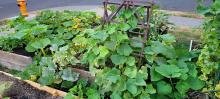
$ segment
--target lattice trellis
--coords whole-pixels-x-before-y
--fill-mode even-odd
[[[144,57],[144,50],[146,43],[149,38],[150,28],[150,22],[152,10],[153,3],[147,2],[144,4],[139,1],[129,0],[124,0],[120,3],[116,2],[112,2],[108,0],[106,0],[103,2],[104,8],[103,25],[106,24],[113,22],[114,17],[123,9],[123,6],[126,9],[131,9],[135,7],[144,7],[146,10],[146,15],[144,19],[146,19],[146,21],[142,20],[140,17],[139,13],[135,12],[134,13],[135,18],[138,20],[138,27],[136,27],[144,30],[144,32],[143,33],[135,32],[131,30],[128,30],[128,35],[131,34],[132,34],[132,37],[134,37],[134,35],[143,37],[144,39],[140,41],[137,41],[142,43],[142,47],[140,52],[136,52],[132,53],[134,55],[140,57],[138,65],[142,65],[143,62],[142,61]],[[109,14],[108,9],[108,5],[116,5],[117,7],[116,11]]]

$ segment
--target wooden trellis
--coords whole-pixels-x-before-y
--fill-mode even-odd
[[[153,3],[147,2],[143,4],[144,3],[140,3],[140,1],[130,0],[124,0],[121,2],[120,3],[116,2],[111,2],[110,0],[106,0],[103,2],[104,8],[104,13],[103,20],[103,24],[107,24],[113,22],[114,18],[123,8],[127,9],[131,9],[135,7],[142,7],[146,9],[146,16],[144,16],[146,20],[146,21],[141,19],[139,14],[138,12],[134,12],[134,15],[135,17],[138,21],[138,27],[136,27],[144,30],[144,32],[143,33],[135,32],[131,31],[133,30],[127,30],[128,34],[132,34],[133,38],[134,36],[134,35],[143,37],[144,39],[140,41],[137,41],[142,43],[142,47],[140,52],[136,52],[132,53],[134,55],[139,57],[139,66],[142,65],[143,62],[142,61],[144,57],[144,50],[146,43],[149,38],[150,28],[150,22],[152,10]],[[108,9],[108,5],[116,5],[117,7],[116,11],[109,14]]]

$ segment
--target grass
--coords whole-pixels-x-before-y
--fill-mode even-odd
[[[190,18],[203,19],[204,17],[204,16],[194,13],[188,12],[174,11],[164,10],[160,10],[160,11],[170,15],[175,16],[186,17]]]
[[[179,48],[187,48],[188,50],[190,43],[191,40],[195,40],[199,42],[200,40],[201,35],[202,33],[202,29],[200,28],[194,28],[194,29],[187,27],[178,27],[174,29],[169,32],[174,35],[176,38],[176,42],[175,46]]]

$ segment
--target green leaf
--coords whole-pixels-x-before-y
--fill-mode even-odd
[[[130,93],[134,95],[138,92],[137,87],[134,82],[135,82],[135,79],[128,79],[127,82],[127,89]]]
[[[140,70],[139,68],[138,75],[139,73],[141,77],[145,80],[149,79],[148,78],[148,70],[146,66],[142,66]]]
[[[16,32],[18,33],[12,34],[14,38],[19,39],[21,39],[31,31],[29,29],[25,29],[23,30]]]
[[[184,96],[186,95],[186,91],[187,93],[190,87],[190,84],[189,86],[190,82],[189,84],[187,82],[183,81],[179,81],[178,83],[177,81],[176,88],[181,95]],[[193,83],[193,82],[192,81],[192,83]]]
[[[109,50],[114,51],[116,48],[116,42],[112,41],[109,41],[105,42],[105,45]]]
[[[157,83],[157,90],[158,94],[164,95],[168,95],[172,93],[172,89],[171,85],[163,81],[161,81]]]
[[[212,8],[215,9],[216,13],[219,14],[220,12],[220,1],[217,0],[213,3]]]
[[[43,85],[51,85],[55,80],[55,69],[47,68],[46,67],[43,71],[41,76],[38,80],[39,83]]]
[[[153,41],[152,44],[151,48],[153,48],[151,50],[155,52],[153,53],[161,54],[165,56],[166,56],[166,57],[171,59],[176,58],[176,54],[174,48],[170,46],[165,45],[158,41]]]
[[[129,39],[127,34],[123,34],[119,32],[119,33],[112,34],[111,37],[111,41],[116,41],[118,43],[122,42],[120,41],[128,40]]]
[[[141,93],[143,94],[141,94],[139,99],[151,99],[150,95],[148,93],[144,92]]]
[[[74,22],[72,20],[70,21],[65,22],[62,24],[66,27],[70,27],[74,25]]]
[[[74,72],[70,69],[72,68],[67,68],[63,70],[62,73],[61,78],[64,80],[73,82],[78,80],[79,78],[79,73]]]
[[[100,46],[99,49],[100,52],[99,57],[102,58],[106,57],[109,52],[108,48],[104,46]]]
[[[37,25],[33,27],[32,27],[31,31],[32,29],[31,33],[34,35],[38,35],[47,31],[48,27],[47,25]]]
[[[61,85],[62,88],[68,88],[68,89],[72,87],[73,86],[73,82],[67,81],[63,81]]]
[[[138,73],[136,77],[136,82],[134,83],[138,86],[146,86],[146,82],[145,81],[140,73]]]
[[[191,77],[190,77],[185,81],[190,85],[190,89],[191,88],[194,90],[198,90],[204,87],[205,83],[201,80],[197,78]]]
[[[165,35],[161,35],[161,37],[163,40],[163,42],[171,43],[175,42],[175,37],[173,35],[169,34],[163,34]]]
[[[146,92],[150,94],[155,94],[156,93],[156,89],[154,88],[152,84],[147,84],[146,88]]]
[[[88,96],[88,99],[102,99],[100,97],[100,93],[95,89],[89,88],[86,95]]]
[[[153,67],[150,69],[151,81],[158,81],[164,78],[162,75],[157,72],[156,72],[154,67]]]
[[[33,42],[31,45],[33,48],[38,49],[44,48],[50,44],[51,43],[50,39],[46,38],[42,39],[40,39]]]
[[[108,36],[108,34],[100,32],[96,34],[93,36],[93,38],[98,39],[102,41],[105,41]]]
[[[131,57],[131,56],[127,58],[126,64],[130,66],[134,66],[136,63],[135,57]]]
[[[51,42],[52,45],[56,45],[59,46],[65,44],[65,41],[62,39],[58,38],[54,38]]]
[[[155,67],[155,71],[168,78],[176,78],[181,76],[180,70],[177,66],[173,65],[168,65],[164,64],[158,67]]]
[[[120,24],[120,29],[124,30],[122,31],[127,31],[131,28],[129,24],[125,23],[121,23],[123,24]]]
[[[119,70],[115,68],[112,69],[107,73],[106,78],[112,82],[115,83],[119,80],[120,80],[121,76],[120,78],[120,70]]]
[[[126,84],[126,80],[123,78],[121,78],[116,84],[113,88],[114,91],[121,91],[119,92],[125,91],[127,87]]]
[[[124,73],[124,75],[128,76],[130,78],[135,78],[137,74],[137,70],[136,66],[126,66]]]
[[[63,98],[66,99],[76,99],[75,96],[71,93],[67,93],[67,95]]]
[[[111,99],[122,99],[121,94],[120,92],[115,91],[111,94],[110,98],[111,96]],[[94,99],[96,99],[95,97]]]
[[[131,47],[127,44],[121,44],[119,48],[117,49],[117,53],[121,55],[129,56],[132,52],[133,51]]]
[[[112,55],[111,57],[111,61],[116,65],[124,64],[126,62],[127,58],[125,56],[119,55]]]
[[[131,40],[130,45],[133,47],[140,48],[144,45],[143,44],[142,42],[139,42],[143,40],[139,37],[133,37]]]

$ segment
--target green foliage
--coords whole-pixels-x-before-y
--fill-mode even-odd
[[[197,8],[198,12],[206,17],[204,25],[204,32],[202,36],[203,42],[203,48],[200,55],[197,63],[199,67],[201,70],[202,74],[200,77],[200,79],[204,80],[208,86],[208,90],[215,90],[215,86],[219,83],[219,73],[220,67],[219,69],[220,59],[220,39],[219,41],[220,35],[219,33],[220,29],[219,25],[220,21],[219,22],[220,14],[220,1],[218,0],[213,0],[213,3],[209,6],[203,6],[202,1]]]
[[[101,26],[99,24],[98,18],[95,13],[85,12],[73,12],[69,11],[59,12],[46,11],[41,13],[38,17],[30,21],[12,22],[12,25],[17,32],[13,34],[16,39],[24,41],[25,49],[29,52],[35,52],[36,55],[32,64],[25,69],[20,75],[23,79],[30,79],[39,82],[43,85],[55,85],[59,87],[67,89],[71,88],[65,99],[74,99],[74,95],[81,97],[79,98],[98,99],[110,98],[115,99],[127,99],[131,98],[140,99],[145,99],[182,98],[186,97],[187,93],[190,89],[199,90],[204,86],[204,82],[199,79],[198,78],[196,66],[193,62],[189,61],[191,58],[190,53],[186,52],[181,53],[172,46],[175,41],[175,37],[169,34],[160,35],[158,28],[165,23],[160,21],[165,20],[162,16],[152,20],[151,23],[151,37],[147,42],[144,51],[143,63],[140,67],[138,64],[140,57],[132,54],[132,53],[141,51],[143,44],[136,41],[144,39],[141,37],[131,37],[127,33],[128,30],[135,30],[138,22],[133,15],[136,11],[141,13],[141,17],[147,16],[144,13],[144,9],[139,7],[132,9],[124,9],[115,18],[119,23],[112,23]],[[88,84],[86,80],[79,80],[79,74],[72,71],[70,67],[78,67],[88,69],[96,77],[94,83]]]

